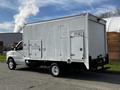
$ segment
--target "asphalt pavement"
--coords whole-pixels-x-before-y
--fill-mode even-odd
[[[0,63],[0,90],[120,90],[120,73],[108,72],[91,72],[87,71],[76,73],[73,72],[68,75],[69,76],[61,77],[57,78],[50,75],[48,70],[44,68],[31,69],[27,67],[22,65],[23,66],[17,66],[16,70],[9,70],[6,63]]]

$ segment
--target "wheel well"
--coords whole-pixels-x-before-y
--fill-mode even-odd
[[[13,58],[11,57],[10,56],[7,60],[7,65],[9,60],[10,59],[11,59],[15,62]]]

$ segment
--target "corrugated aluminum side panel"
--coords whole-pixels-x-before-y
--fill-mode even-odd
[[[29,44],[30,40],[37,40],[41,41],[42,39],[43,48],[45,48],[45,51],[41,52],[43,53],[43,57],[41,59],[39,58],[33,58],[31,55],[31,59],[46,60],[50,60],[55,61],[53,60],[60,61],[67,61],[65,60],[70,59],[71,50],[70,49],[70,33],[71,31],[75,31],[79,30],[84,32],[86,28],[86,21],[85,16],[74,16],[76,17],[72,17],[63,19],[44,22],[28,25],[25,27],[23,32],[24,34],[24,43],[26,44],[26,48],[25,46],[27,56],[29,57],[30,52],[29,51]],[[82,62],[78,60],[79,61],[73,61],[76,62]]]

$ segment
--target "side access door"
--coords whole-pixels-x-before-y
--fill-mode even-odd
[[[72,60],[76,60],[79,61],[77,60],[82,61],[84,58],[84,32],[80,31],[72,31],[70,35],[70,39],[71,43],[70,41],[71,49],[71,58]]]
[[[31,59],[41,59],[42,57],[42,41],[38,40],[30,40],[30,45],[29,49],[30,47],[30,51],[29,54]]]

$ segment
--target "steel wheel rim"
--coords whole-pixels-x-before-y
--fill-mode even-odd
[[[14,64],[13,62],[9,62],[9,66],[11,70],[12,69]]]
[[[53,75],[57,76],[59,74],[59,70],[58,66],[54,66],[53,65],[52,70]]]

